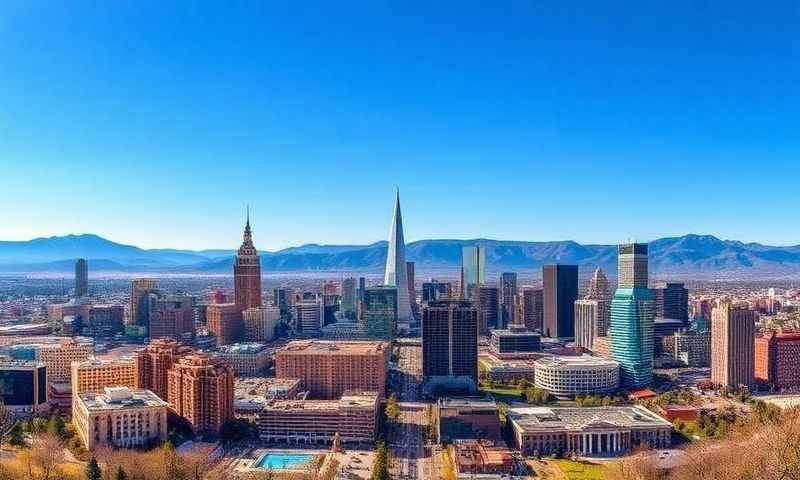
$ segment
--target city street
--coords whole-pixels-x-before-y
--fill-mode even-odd
[[[393,376],[393,389],[398,395],[400,410],[400,415],[396,422],[390,427],[389,444],[394,461],[393,466],[393,477],[401,480],[422,479],[434,479],[438,476],[432,466],[430,453],[431,449],[426,440],[426,433],[428,421],[427,409],[430,404],[419,402],[419,393],[422,376],[421,361],[421,348],[417,346],[403,346],[399,347],[398,367]]]

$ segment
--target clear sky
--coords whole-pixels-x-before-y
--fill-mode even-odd
[[[395,185],[400,187],[407,240],[427,238],[569,239],[596,244],[695,233],[781,245],[800,244],[800,10],[798,2],[607,2],[519,1],[497,2],[191,2],[3,0],[0,7],[0,240],[89,232],[142,247],[231,248],[239,245],[246,203],[251,205],[256,246],[269,250],[305,243],[367,243],[387,237]]]

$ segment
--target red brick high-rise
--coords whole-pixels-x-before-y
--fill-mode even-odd
[[[249,221],[249,208],[248,210],[247,221],[244,231],[243,242],[239,249],[235,259],[234,268],[234,302],[240,311],[250,308],[262,307],[261,288],[261,270],[259,257],[253,243],[251,229]]]
[[[780,390],[800,387],[800,332],[786,332],[780,333],[768,332],[763,336],[755,339],[755,375],[756,379],[763,381]]]
[[[173,412],[187,421],[195,433],[204,433],[217,434],[226,420],[233,418],[234,374],[232,368],[204,354],[192,354],[182,358],[168,371],[168,397],[169,407]]]
[[[183,345],[172,339],[161,338],[153,340],[142,350],[136,353],[136,373],[137,381],[136,388],[150,390],[163,400],[167,401],[168,389],[168,371],[179,359],[195,351],[191,348]]]

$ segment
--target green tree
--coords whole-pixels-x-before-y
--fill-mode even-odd
[[[369,480],[390,480],[389,471],[389,461],[388,450],[383,442],[378,442],[376,450],[376,454],[372,474]]]
[[[65,435],[65,423],[63,418],[59,414],[54,414],[49,418],[47,425],[47,432],[52,435],[56,437],[63,438]]]
[[[127,480],[127,476],[125,472],[122,467],[119,467],[116,475],[115,480]]]
[[[16,423],[12,428],[9,433],[9,438],[8,442],[13,446],[18,447],[22,447],[26,445],[24,440],[22,428],[20,423]]]
[[[102,480],[102,472],[95,457],[93,456],[88,463],[86,469],[86,480]]]
[[[400,409],[398,403],[397,397],[393,392],[387,400],[385,409],[385,413],[387,418],[393,421],[398,420],[400,413]]]

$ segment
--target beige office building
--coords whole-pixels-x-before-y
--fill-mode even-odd
[[[93,359],[78,363],[73,363],[71,367],[71,378],[73,398],[83,393],[104,393],[105,387],[128,387],[134,390],[137,386],[136,367],[134,359],[123,358],[111,360],[105,360]]]
[[[38,356],[40,361],[45,364],[46,368],[47,382],[62,382],[69,381],[71,376],[71,366],[73,362],[82,362],[88,360],[93,354],[93,345],[90,343],[81,343],[71,340],[67,340],[62,343],[42,345],[39,350]]]
[[[100,446],[108,446],[119,448],[145,447],[163,442],[167,437],[167,403],[148,390],[132,390],[126,387],[112,387],[104,389],[104,393],[85,393],[78,395],[73,411],[73,424],[88,451]]]

